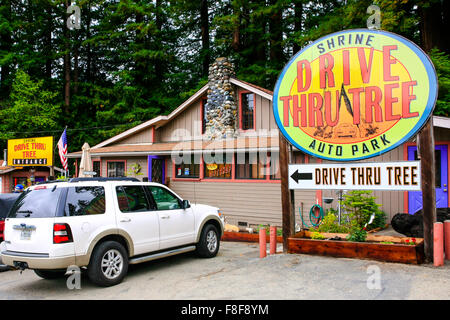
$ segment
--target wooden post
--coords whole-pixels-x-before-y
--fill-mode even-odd
[[[446,260],[450,260],[450,220],[446,220],[445,222],[444,220],[444,246],[445,258]]]
[[[266,257],[267,251],[267,243],[266,234],[266,230],[265,228],[261,228],[259,231],[259,244],[260,254],[260,258],[262,258]]]
[[[277,241],[277,227],[275,226],[270,226],[270,251],[269,251],[271,255],[276,253]]]
[[[437,221],[436,214],[435,174],[435,146],[434,141],[432,117],[431,117],[418,136],[419,139],[418,148],[421,164],[421,184],[423,208],[423,220],[424,242],[424,248],[425,260],[430,263],[433,261],[433,224]]]
[[[288,171],[289,157],[288,144],[280,131],[279,134],[279,158],[281,181],[282,222],[283,250],[284,253],[287,253],[288,249],[288,238],[294,234],[294,218],[293,216],[291,193],[289,189],[289,180]]]

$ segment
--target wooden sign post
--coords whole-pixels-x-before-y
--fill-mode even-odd
[[[279,161],[281,180],[281,189],[282,211],[282,225],[283,247],[283,252],[287,254],[288,248],[288,238],[294,234],[294,222],[293,209],[292,202],[293,202],[291,190],[289,190],[289,177],[288,173],[289,155],[288,144],[280,131],[279,136]]]
[[[437,221],[436,212],[435,172],[435,146],[434,142],[432,116],[419,134],[418,151],[421,162],[421,187],[422,191],[423,215],[424,248],[425,258],[427,262],[433,262],[433,224]]]

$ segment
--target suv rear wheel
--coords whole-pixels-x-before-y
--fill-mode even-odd
[[[216,256],[219,249],[220,243],[219,233],[216,227],[211,224],[207,224],[203,229],[201,234],[199,243],[197,245],[197,253],[200,257],[207,258],[211,258]]]
[[[128,269],[128,258],[127,253],[123,246],[119,243],[114,241],[106,241],[99,244],[94,250],[88,268],[88,275],[90,280],[94,283],[100,286],[110,286],[115,285],[121,282],[127,273]]]

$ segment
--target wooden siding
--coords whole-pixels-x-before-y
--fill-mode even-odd
[[[200,115],[201,99],[199,99],[190,106],[171,121],[162,127],[158,129],[158,136],[159,140],[154,142],[166,142],[188,140],[193,140],[201,137],[202,121],[201,123]]]
[[[152,143],[152,131],[151,127],[143,130],[130,136],[123,139],[113,144],[111,144],[111,146],[115,145],[128,144]]]

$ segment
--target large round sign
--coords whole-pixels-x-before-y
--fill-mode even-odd
[[[328,35],[314,42],[296,54],[286,65],[276,83],[273,99],[273,111],[279,129],[289,142],[299,149],[311,155],[324,159],[342,161],[360,160],[377,156],[393,149],[407,141],[419,131],[432,114],[437,96],[437,76],[430,59],[417,45],[398,35],[383,31],[363,29],[344,31]]]

